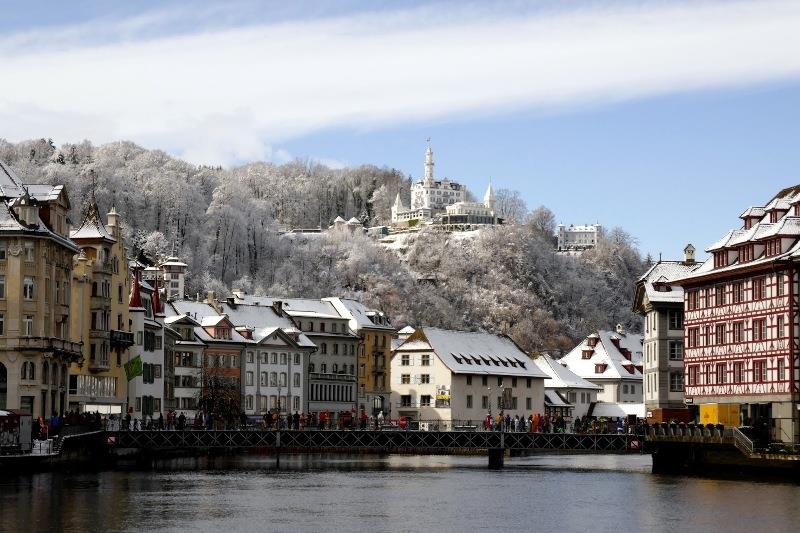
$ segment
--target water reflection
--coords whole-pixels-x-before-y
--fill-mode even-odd
[[[461,531],[468,530],[605,531],[623,528],[630,531],[793,531],[800,518],[800,487],[789,484],[656,476],[649,473],[650,463],[647,456],[534,456],[507,460],[506,470],[487,471],[485,457],[424,456],[317,456],[282,456],[279,469],[273,456],[255,456],[178,459],[157,463],[151,469],[77,474],[52,473],[0,478],[0,505],[3,531],[209,531],[231,533],[258,531]]]

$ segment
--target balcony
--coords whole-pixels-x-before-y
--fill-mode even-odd
[[[110,298],[98,295],[94,295],[90,297],[90,306],[91,310],[110,310],[111,306],[111,300]]]
[[[52,352],[56,355],[64,357],[70,361],[77,362],[82,358],[82,343],[77,343],[50,337],[20,337],[16,339],[17,341],[17,346],[20,351],[28,350]]]
[[[103,359],[96,359],[89,362],[88,367],[91,372],[101,372],[110,370],[110,360],[107,358]]]
[[[104,340],[108,340],[110,335],[110,331],[91,328],[90,331],[90,339]]]
[[[131,346],[135,343],[133,333],[120,330],[110,330],[110,342],[112,347],[116,347],[127,348]]]
[[[320,381],[343,382],[355,383],[356,377],[352,375],[348,374],[315,373],[311,372],[313,373],[309,373],[309,379],[313,381]]]
[[[112,274],[113,272],[112,266],[111,262],[107,262],[101,263],[96,261],[93,265],[93,272],[98,273]]]

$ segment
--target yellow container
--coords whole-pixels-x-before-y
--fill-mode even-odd
[[[713,403],[711,404],[700,404],[700,422],[703,424],[721,424],[727,427],[739,427],[739,416],[740,408],[739,404],[721,404]]]

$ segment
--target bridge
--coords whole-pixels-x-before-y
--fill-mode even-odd
[[[276,453],[341,452],[361,452],[431,454],[488,453],[490,467],[501,467],[505,453],[545,452],[556,453],[594,453],[598,454],[641,453],[642,444],[640,436],[629,434],[586,434],[464,431],[411,431],[393,430],[371,431],[336,430],[294,430],[264,431],[244,429],[240,430],[132,431],[106,432],[106,441],[112,450],[136,450],[140,452],[153,453],[170,450],[241,450],[250,449]]]

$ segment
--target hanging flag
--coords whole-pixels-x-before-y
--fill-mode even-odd
[[[137,356],[125,363],[124,367],[126,374],[128,382],[129,381],[138,376],[143,375],[143,366],[142,361],[140,356]]]

